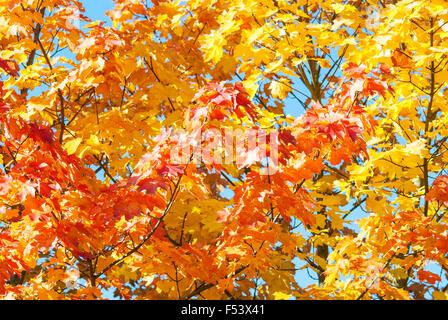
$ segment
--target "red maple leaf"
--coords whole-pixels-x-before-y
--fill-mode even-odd
[[[18,72],[19,68],[17,64],[14,61],[10,60],[5,60],[0,58],[0,68],[4,69],[7,73],[13,76],[18,76]]]

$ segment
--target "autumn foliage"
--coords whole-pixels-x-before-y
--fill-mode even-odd
[[[448,290],[448,154],[448,1],[426,1],[219,0],[163,1],[118,0],[103,22],[90,20],[78,0],[0,0],[0,298],[15,299],[205,299],[448,299]]]

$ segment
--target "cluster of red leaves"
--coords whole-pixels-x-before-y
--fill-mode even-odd
[[[362,127],[360,127],[358,123],[355,123],[355,119],[337,109],[333,105],[323,108],[320,104],[316,104],[313,108],[308,110],[304,118],[305,126],[310,128],[316,128],[318,134],[324,134],[332,141],[338,138],[341,139],[348,137],[354,142],[356,142],[358,137],[362,132]]]
[[[208,110],[208,114],[209,120],[216,120],[221,121],[228,117],[233,112],[237,117],[241,119],[246,116],[254,122],[257,117],[257,115],[246,91],[242,83],[237,81],[234,85],[223,82],[219,83],[213,82],[209,82],[204,88],[200,89],[195,98],[195,99],[202,108],[205,106]]]
[[[308,156],[297,175],[306,179],[310,178],[313,174],[321,171],[323,167],[323,159],[327,160],[333,165],[337,165],[342,161],[350,162],[353,155],[361,154],[367,158],[365,142],[360,138],[363,132],[371,133],[376,121],[365,112],[364,101],[377,94],[383,95],[387,92],[394,92],[383,78],[390,72],[384,67],[368,71],[364,65],[349,64],[345,70],[346,80],[342,82],[335,97],[324,106],[314,101],[304,115],[297,119],[289,131],[280,132],[279,138],[290,151],[294,150]]]
[[[14,76],[18,76],[19,67],[18,66],[14,61],[10,60],[5,60],[1,58],[0,59],[0,68],[1,68],[8,73],[7,74]]]
[[[437,201],[443,203],[444,203],[448,202],[448,176],[446,175],[442,175],[437,177],[434,181],[431,189],[428,193],[426,197],[427,201]]]

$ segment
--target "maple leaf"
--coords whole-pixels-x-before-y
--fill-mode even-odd
[[[3,113],[9,111],[10,109],[9,105],[5,104],[7,103],[0,102],[0,113]]]
[[[290,130],[282,130],[279,134],[279,136],[278,136],[280,140],[287,144],[293,144],[291,145],[297,146],[297,142],[295,137],[292,135]]]
[[[274,98],[283,99],[285,99],[288,95],[288,94],[291,90],[288,83],[284,83],[288,80],[282,79],[284,80],[276,81],[272,81],[269,87]]]
[[[177,165],[164,164],[159,168],[156,169],[157,172],[160,176],[165,177],[174,177],[179,175],[183,173],[183,169],[181,166]]]
[[[18,66],[14,61],[10,60],[5,60],[1,58],[0,59],[0,68],[4,69],[8,74],[16,77],[17,76],[18,76],[19,67]]]
[[[147,178],[146,179],[140,180],[138,183],[138,191],[146,191],[147,194],[152,194],[156,192],[158,188],[166,189],[167,187],[166,185],[163,181],[159,181],[155,179]]]
[[[423,270],[419,270],[418,273],[418,277],[420,281],[425,281],[431,284],[435,284],[437,281],[441,281],[441,278],[437,275],[431,272]]]
[[[442,175],[437,177],[433,183],[433,186],[426,196],[427,200],[433,200],[443,202],[447,202],[448,200],[448,176],[444,175]]]
[[[359,65],[352,62],[349,62],[345,68],[344,69],[344,73],[349,77],[358,78],[363,75],[365,74],[366,66],[363,64],[359,64]]]
[[[31,123],[29,131],[30,131],[30,136],[37,140],[43,141],[45,143],[52,144],[54,141],[54,133],[48,125],[40,125],[35,123]]]

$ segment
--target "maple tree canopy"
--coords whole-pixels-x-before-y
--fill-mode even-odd
[[[444,0],[239,0],[114,0],[114,8],[106,13],[112,22],[89,20],[81,3],[74,0],[0,0],[0,299],[103,299],[112,296],[128,299],[448,299],[448,151],[448,2]]]

